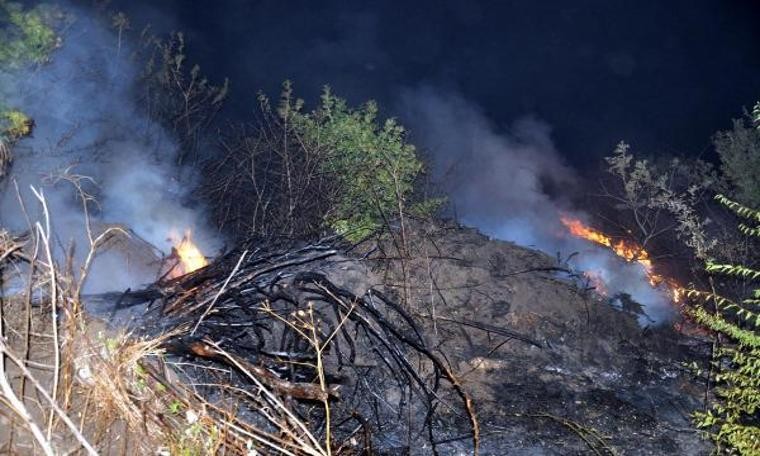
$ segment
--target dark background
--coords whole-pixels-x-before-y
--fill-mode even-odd
[[[579,169],[607,154],[623,138],[641,155],[700,155],[710,158],[712,132],[730,127],[731,118],[741,116],[743,107],[750,108],[760,97],[760,0],[699,0],[461,1],[439,0],[384,2],[344,1],[255,1],[119,0],[111,5],[130,14],[134,29],[149,21],[161,29],[180,30],[187,35],[189,56],[214,80],[231,79],[232,97],[226,114],[243,120],[255,109],[255,91],[262,89],[275,97],[284,78],[293,79],[298,95],[313,103],[322,85],[330,84],[336,93],[356,103],[372,98],[378,100],[389,115],[404,115],[397,111],[399,89],[424,84],[459,94],[482,108],[493,123],[503,128],[520,116],[533,115],[550,123],[558,150]]]

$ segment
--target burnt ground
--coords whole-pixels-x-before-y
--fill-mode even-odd
[[[701,407],[705,389],[704,381],[696,379],[683,363],[705,359],[709,349],[707,341],[688,337],[674,331],[671,327],[640,328],[636,315],[620,311],[579,281],[561,277],[554,270],[556,260],[542,253],[504,242],[490,239],[474,230],[430,225],[417,226],[411,241],[414,259],[408,266],[413,302],[426,303],[416,313],[426,322],[431,341],[446,356],[473,396],[483,428],[482,454],[568,455],[592,453],[584,438],[593,440],[592,430],[608,438],[609,447],[621,454],[708,454],[711,448],[692,428],[689,413]],[[388,261],[377,260],[372,269],[388,282],[401,279],[398,262],[388,269]],[[496,333],[504,328],[527,336],[541,344],[541,348]],[[451,445],[452,453],[467,453],[466,440]]]
[[[408,232],[408,259],[402,263],[393,242],[368,243],[308,266],[359,297],[369,290],[378,290],[406,306],[423,331],[424,343],[448,364],[474,400],[481,427],[481,455],[668,454],[708,454],[712,448],[691,426],[689,413],[701,407],[705,391],[704,380],[696,378],[683,364],[694,361],[705,363],[710,342],[676,332],[669,326],[640,328],[636,315],[617,309],[579,280],[556,272],[557,261],[548,255],[506,242],[492,240],[474,230],[438,224],[417,224]],[[375,436],[374,450],[381,454],[432,454],[428,440],[385,425]],[[471,454],[472,448],[467,420],[452,409],[451,420],[437,426],[436,437],[438,454]],[[382,401],[393,402],[395,394],[382,379],[368,371],[366,379],[336,374],[333,379],[348,391],[361,382],[375,387]],[[108,305],[92,306],[90,310],[118,323],[133,317],[155,330],[157,316],[143,317],[139,306],[113,312]],[[367,397],[345,395],[343,405],[335,404],[336,413],[369,407]],[[277,280],[299,273],[296,269],[277,272]],[[436,420],[446,421],[447,411],[443,406]]]

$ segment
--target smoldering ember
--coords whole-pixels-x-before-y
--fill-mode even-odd
[[[22,1],[0,0],[0,454],[227,455],[760,455],[760,4],[751,1],[603,2],[361,2]]]

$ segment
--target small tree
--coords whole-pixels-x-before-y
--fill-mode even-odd
[[[294,117],[300,114],[303,102],[293,96],[291,84],[286,82],[281,93],[279,103],[273,107],[268,97],[259,94],[259,109],[253,124],[230,127],[223,131],[219,143],[221,151],[205,164],[203,192],[214,212],[218,226],[239,242],[253,238],[267,238],[283,236],[291,238],[309,238],[319,236],[324,227],[324,216],[332,205],[335,192],[333,179],[321,169],[327,151],[317,146],[306,147],[294,126]]]
[[[614,208],[617,212],[616,218],[623,231],[645,249],[658,238],[674,234],[700,258],[705,258],[713,244],[705,238],[704,225],[706,221],[695,209],[705,198],[705,194],[723,188],[722,181],[710,164],[697,160],[688,162],[675,158],[663,165],[658,166],[644,159],[636,159],[629,151],[630,146],[624,142],[620,142],[611,156],[605,158],[609,166],[607,170],[612,179],[611,184],[602,183],[603,197],[612,202]]]
[[[712,291],[689,290],[689,295],[704,302],[691,311],[696,320],[716,333],[723,343],[714,350],[712,363],[716,371],[715,400],[709,410],[694,414],[698,426],[708,429],[719,451],[723,450],[744,455],[760,455],[760,288],[758,282],[760,271],[743,265],[725,264],[707,261],[706,272],[739,279],[749,285],[750,291],[748,296],[734,300]],[[747,221],[738,226],[743,235],[760,239],[760,211],[750,209],[718,194],[717,200]],[[713,304],[713,309],[707,308],[705,304]]]
[[[414,146],[408,143],[404,128],[393,119],[379,120],[377,104],[369,102],[357,108],[350,108],[344,100],[335,96],[326,88],[317,109],[305,113],[303,100],[294,97],[291,82],[285,81],[278,105],[272,108],[267,97],[260,96],[260,113],[258,125],[241,128],[230,137],[222,138],[223,155],[210,161],[207,168],[207,197],[215,208],[218,223],[241,236],[263,236],[282,235],[305,238],[321,234],[326,228],[354,241],[361,239],[385,225],[398,221],[403,247],[405,236],[405,217],[417,178],[423,167]],[[432,199],[411,206],[415,213],[431,213],[437,206]]]
[[[371,100],[357,109],[348,108],[346,101],[337,97],[326,87],[321,97],[321,106],[310,114],[295,116],[296,128],[308,147],[325,147],[328,153],[322,165],[323,170],[333,176],[337,183],[336,199],[325,221],[337,232],[355,240],[366,236],[380,227],[388,220],[398,218],[403,233],[404,229],[404,213],[407,199],[412,192],[415,180],[422,169],[422,163],[417,157],[415,147],[407,142],[405,129],[393,119],[379,121],[377,104]]]
[[[713,136],[713,142],[721,161],[721,168],[723,172],[736,189],[736,199],[743,204],[753,207],[760,207],[760,159],[760,130],[752,127],[753,119],[749,113],[744,118],[734,119],[732,129],[718,132]],[[756,105],[754,116],[760,114],[760,105]]]
[[[214,85],[202,74],[199,65],[188,65],[184,37],[183,33],[175,33],[164,39],[151,34],[147,28],[141,35],[142,50],[134,56],[145,60],[142,75],[142,99],[146,111],[154,119],[175,135],[180,147],[176,159],[178,165],[193,165],[199,163],[205,135],[217,113],[221,110],[229,92],[229,80],[225,79],[221,85]],[[112,25],[118,33],[117,60],[121,51],[122,34],[129,26],[126,16],[120,13],[113,17]]]

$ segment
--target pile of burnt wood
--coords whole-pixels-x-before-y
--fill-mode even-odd
[[[478,424],[470,398],[448,365],[444,355],[429,345],[422,326],[396,299],[370,283],[368,267],[359,259],[348,256],[332,240],[317,244],[240,249],[231,252],[202,269],[182,277],[157,284],[143,291],[125,293],[118,298],[118,307],[148,302],[148,310],[142,319],[140,331],[148,335],[173,334],[165,343],[166,351],[182,363],[181,380],[191,385],[211,403],[235,399],[237,416],[260,428],[275,431],[271,410],[285,405],[294,419],[308,426],[309,432],[322,442],[329,440],[334,448],[353,448],[352,453],[418,452],[432,453],[454,441],[475,451],[478,445]]]

